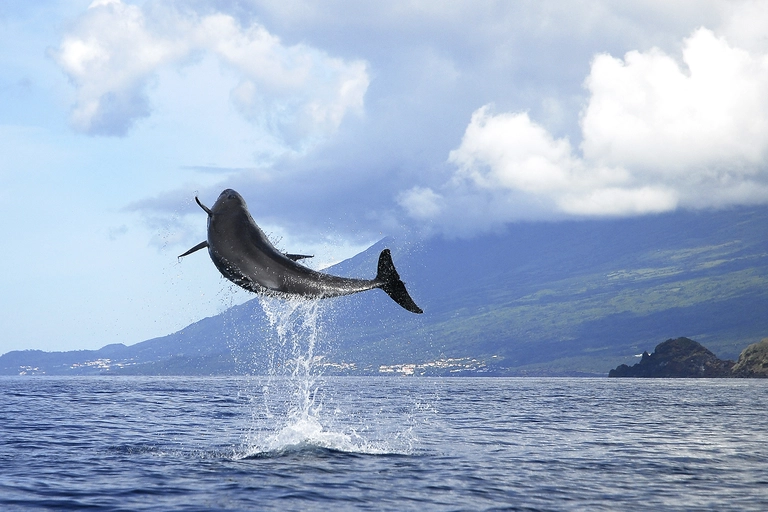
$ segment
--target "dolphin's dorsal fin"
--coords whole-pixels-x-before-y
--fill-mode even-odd
[[[294,261],[298,261],[304,259],[311,258],[314,256],[312,255],[306,255],[294,254],[284,253],[285,256]]]
[[[195,246],[184,253],[178,256],[179,259],[183,257],[193,253],[201,249],[206,248],[209,246],[207,241],[203,241]]]

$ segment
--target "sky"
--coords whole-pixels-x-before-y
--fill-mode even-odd
[[[131,344],[170,333],[251,297],[223,280],[203,252],[178,261],[176,256],[205,238],[206,215],[194,202],[195,195],[210,206],[223,188],[236,188],[246,200],[253,217],[283,251],[315,254],[316,269],[351,256],[387,235],[469,237],[501,230],[511,222],[647,215],[679,209],[707,209],[768,203],[768,3],[741,1],[442,1],[126,0],[4,0],[0,5],[0,273],[0,351],[95,349],[111,343]]]

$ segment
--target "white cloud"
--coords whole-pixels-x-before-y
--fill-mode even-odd
[[[629,215],[664,212],[674,209],[678,200],[676,191],[661,187],[644,186],[636,188],[604,187],[581,193],[565,195],[557,202],[563,212],[571,214],[595,216],[608,215]]]
[[[728,2],[727,7],[727,14],[724,18],[724,23],[719,27],[719,31],[725,36],[728,41],[738,47],[757,52],[768,52],[768,39],[766,35],[768,31],[768,3],[758,0],[748,0],[739,2]]]
[[[459,175],[469,178],[478,186],[489,188],[503,187],[533,193],[566,188],[578,163],[573,157],[570,143],[565,139],[555,139],[542,127],[531,121],[526,113],[491,115],[487,106],[474,113],[459,148],[450,153],[449,160],[459,167]]]
[[[240,26],[232,16],[216,13],[203,16],[181,10],[169,2],[150,2],[141,7],[122,3],[118,0],[98,0],[78,19],[52,56],[77,87],[77,97],[72,113],[72,123],[75,128],[89,134],[124,135],[138,119],[149,116],[151,111],[147,90],[162,69],[194,64],[205,54],[216,55],[223,68],[234,71],[235,81],[230,92],[231,101],[245,118],[296,148],[333,133],[349,112],[361,112],[369,80],[366,62],[360,61],[345,61],[303,44],[286,45],[260,25]]]
[[[590,96],[580,118],[582,142],[577,151],[566,138],[557,138],[525,113],[492,113],[488,105],[475,111],[458,148],[450,152],[448,162],[456,167],[450,179],[439,187],[413,189],[399,196],[399,201],[411,217],[447,223],[456,221],[450,212],[455,205],[465,203],[468,196],[493,197],[496,204],[509,204],[507,209],[495,209],[496,218],[489,218],[487,208],[474,221],[480,227],[526,217],[514,203],[523,198],[531,204],[545,207],[537,213],[552,216],[572,215],[587,216],[632,215],[673,210],[678,207],[700,208],[768,202],[768,55],[733,47],[712,32],[701,27],[682,43],[682,62],[656,48],[644,52],[630,51],[621,59],[602,54],[595,57],[585,84]]]
[[[586,85],[592,96],[582,119],[584,157],[588,160],[604,162],[610,165],[623,165],[650,173],[655,171],[662,175],[692,173],[698,169],[752,167],[764,161],[768,147],[768,56],[755,57],[743,50],[731,47],[708,30],[700,29],[684,42],[682,54],[684,66],[680,66],[673,58],[656,50],[645,53],[629,52],[623,61],[603,54],[595,58]]]
[[[442,197],[431,189],[420,187],[415,187],[400,194],[398,198],[398,202],[402,207],[406,209],[410,216],[420,220],[432,218],[440,213],[441,208]]]
[[[582,147],[584,160],[592,164],[626,167],[636,183],[649,186],[663,186],[676,192],[681,206],[697,208],[768,201],[768,58],[768,54],[751,52],[733,46],[709,30],[701,28],[685,40],[682,47],[682,64],[655,49],[645,53],[629,52],[622,61],[603,54],[595,58],[586,85],[592,96],[581,120],[583,139]]]

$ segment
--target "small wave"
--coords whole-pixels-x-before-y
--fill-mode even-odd
[[[137,443],[135,444],[116,445],[107,447],[107,451],[117,454],[125,455],[148,454],[162,454],[166,452],[159,446],[153,444]]]
[[[317,418],[310,416],[306,416],[286,426],[277,432],[268,436],[246,448],[242,454],[236,458],[240,459],[269,457],[302,452],[314,452],[318,450],[332,452],[351,454],[378,455],[408,455],[411,450],[411,445],[399,447],[384,441],[371,441],[354,432],[336,432],[325,429]]]

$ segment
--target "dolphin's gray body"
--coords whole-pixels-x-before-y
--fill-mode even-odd
[[[252,292],[286,296],[300,296],[310,298],[323,298],[341,296],[378,288],[382,289],[396,302],[407,310],[416,313],[423,313],[409,295],[394,266],[389,249],[383,250],[379,258],[377,276],[370,280],[339,277],[315,271],[295,262],[310,256],[283,254],[274,247],[253,220],[241,195],[232,189],[223,190],[210,210],[196,198],[197,203],[208,213],[207,239],[178,257],[180,258],[206,247],[213,262],[223,276],[243,288]]]

